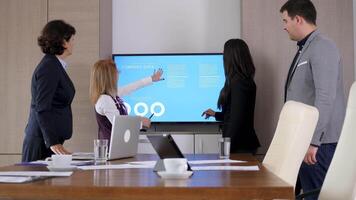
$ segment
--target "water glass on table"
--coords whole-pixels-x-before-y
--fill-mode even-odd
[[[105,164],[107,161],[108,144],[108,140],[106,139],[95,139],[94,142],[94,154],[95,164]]]
[[[230,138],[228,137],[223,137],[218,139],[219,151],[219,158],[222,159],[229,159],[230,153],[230,143],[231,145]]]

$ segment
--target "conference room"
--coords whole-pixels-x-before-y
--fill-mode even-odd
[[[288,0],[260,1],[256,0],[62,0],[0,0],[1,19],[0,43],[3,47],[0,54],[1,65],[0,80],[0,110],[2,114],[0,121],[0,199],[296,199],[296,190],[300,187],[297,181],[300,167],[313,140],[313,134],[319,126],[317,120],[325,119],[326,115],[321,107],[309,104],[287,95],[286,84],[292,62],[298,50],[298,40],[291,39],[281,8]],[[65,66],[63,72],[70,79],[75,90],[71,103],[72,127],[71,136],[62,141],[59,149],[46,148],[52,154],[68,154],[72,156],[58,156],[46,155],[47,159],[24,160],[23,147],[32,110],[33,90],[33,76],[44,54],[38,41],[46,25],[54,20],[62,20],[74,28],[72,52],[64,60]],[[324,183],[313,192],[319,194],[319,199],[356,199],[356,159],[351,153],[356,140],[352,134],[354,125],[355,79],[355,21],[356,3],[352,0],[311,0],[317,12],[317,31],[334,43],[338,50],[341,64],[342,90],[334,89],[331,84],[334,79],[327,78],[328,92],[333,90],[344,93],[343,107],[336,106],[329,116],[339,116],[338,111],[344,109],[339,128],[338,144]],[[228,126],[223,120],[218,120],[220,93],[228,82],[225,61],[230,40],[245,43],[253,61],[254,71],[251,76],[255,85],[255,97],[233,108],[241,109],[253,104],[252,115],[242,114],[243,119],[251,118],[258,146],[248,150],[240,149],[233,137],[225,133]],[[118,103],[119,107],[123,105],[126,113],[110,118],[102,117],[112,125],[109,138],[103,138],[98,134],[100,113],[91,96],[94,68],[100,60],[112,60],[109,65],[114,66],[118,90],[139,80],[149,80],[139,87],[129,91],[122,90]],[[98,139],[109,139],[104,145],[104,162],[97,161]],[[305,69],[315,63],[301,59],[296,65],[298,69]],[[57,159],[61,162],[70,162],[70,167],[56,168],[50,165]],[[294,76],[295,80],[309,81],[317,79]],[[65,130],[59,119],[51,122]],[[178,163],[169,173],[169,162]],[[70,37],[64,40],[70,46]],[[297,88],[291,79],[291,88]],[[311,94],[306,89],[300,93]],[[335,58],[329,54],[326,58]],[[237,128],[236,133],[243,131]]]

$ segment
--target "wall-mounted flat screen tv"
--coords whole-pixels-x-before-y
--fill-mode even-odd
[[[165,80],[158,82],[135,91],[128,95],[122,97],[130,115],[137,115],[149,117],[153,113],[152,122],[215,122],[215,118],[204,119],[201,115],[204,110],[208,108],[216,108],[218,96],[225,80],[223,65],[223,58],[222,54],[216,53],[210,54],[114,54],[113,58],[119,71],[119,77],[118,86],[123,86],[141,79],[152,75],[155,69],[162,68],[164,72],[163,76]]]

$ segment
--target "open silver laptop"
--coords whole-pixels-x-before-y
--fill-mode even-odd
[[[110,160],[128,157],[132,157],[136,155],[138,146],[139,138],[139,134],[141,121],[140,117],[130,116],[114,116],[114,118],[111,133],[111,140],[109,148],[108,159]],[[76,152],[72,154],[74,160],[94,160],[94,152]]]
[[[141,122],[141,118],[136,116],[114,116],[112,126],[110,144],[109,149],[108,160],[131,157],[135,156],[137,153],[139,138],[140,126]]]

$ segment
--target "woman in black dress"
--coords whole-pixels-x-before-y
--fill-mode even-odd
[[[225,82],[224,86],[221,90],[217,105],[221,112],[216,112],[211,109],[208,109],[202,113],[207,118],[214,116],[217,121],[223,121],[223,137],[231,137],[231,146],[230,153],[251,153],[255,154],[257,149],[260,145],[254,129],[254,113],[256,94],[256,85],[253,78],[254,78],[255,69],[249,49],[246,43],[240,39],[230,39],[225,43],[223,57],[224,62]]]

